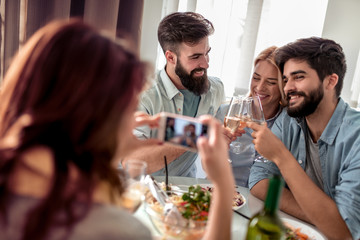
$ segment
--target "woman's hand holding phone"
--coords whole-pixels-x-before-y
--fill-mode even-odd
[[[141,126],[143,125],[147,125],[151,128],[157,128],[159,125],[160,114],[157,114],[153,116],[147,114],[143,112],[138,111],[134,113],[135,123],[135,127]]]
[[[152,145],[157,145],[162,144],[162,142],[155,138],[139,139],[134,135],[129,133],[129,137],[125,143],[123,142],[125,141],[120,142],[122,150],[121,150],[124,156],[118,156],[121,157],[125,157],[129,154],[130,154],[135,150],[139,149],[141,147]],[[158,128],[159,126],[160,114],[159,114],[152,116],[142,112],[137,111],[139,112],[135,112],[130,121],[132,121],[132,128],[134,128],[140,126],[147,125],[151,128]],[[132,131],[132,129],[129,130]]]
[[[200,118],[201,123],[209,125],[209,137],[200,137],[197,142],[197,145],[201,156],[203,168],[214,185],[214,191],[212,195],[211,206],[208,227],[209,231],[205,233],[204,239],[231,239],[231,233],[232,205],[235,184],[231,166],[228,161],[228,146],[224,136],[222,127],[219,121],[209,116],[204,116]]]
[[[199,138],[197,144],[200,154],[202,160],[202,164],[205,171],[208,175],[209,179],[215,184],[224,180],[227,181],[225,175],[230,176],[233,181],[231,166],[228,161],[228,145],[226,140],[223,134],[223,129],[221,124],[215,119],[210,116],[203,116],[199,118],[200,122],[209,126],[208,137],[203,137]],[[233,182],[229,181],[230,186]]]

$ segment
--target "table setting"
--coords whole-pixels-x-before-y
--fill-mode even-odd
[[[144,168],[137,177],[137,182],[142,182],[147,187],[148,191],[143,191],[142,203],[139,207],[133,214],[137,218],[146,226],[150,229],[154,239],[189,239],[193,240],[202,239],[205,233],[211,201],[211,194],[214,188],[210,181],[206,179],[175,176],[169,176],[166,156],[164,156],[165,176],[155,176],[145,175]],[[285,234],[286,240],[296,240],[300,239],[317,240],[322,240],[326,239],[315,227],[303,221],[278,210],[278,204],[283,186],[279,185],[277,193],[268,194],[267,198],[265,202],[253,196],[248,188],[240,186],[235,186],[232,207],[233,212],[231,226],[231,239],[251,239],[264,233],[277,239]],[[247,122],[254,122],[260,125],[265,123],[264,115],[262,109],[259,97],[233,97],[230,104],[228,111],[224,119],[224,126],[228,128],[233,132],[240,128],[244,128]],[[268,161],[258,153],[255,161],[262,162]],[[241,149],[241,146],[230,146],[230,151],[236,152]],[[264,215],[265,211],[268,215]]]
[[[236,186],[235,192],[239,193],[240,198],[244,199],[240,205],[233,204],[233,216],[231,230],[231,239],[245,239],[246,236],[249,219],[263,208],[264,202],[251,194],[248,188],[240,186]],[[281,219],[287,227],[289,226],[295,230],[307,235],[309,240],[322,240],[326,239],[315,227],[292,216],[280,211],[279,215]],[[211,188],[212,184],[207,179],[173,176],[168,176],[168,183],[170,187],[178,190],[183,191],[190,186],[194,186],[198,185],[204,188]],[[153,235],[154,239],[186,239],[186,237],[179,237],[164,235],[163,233],[154,223],[146,210],[144,202],[134,214],[134,216],[140,220],[143,224],[149,228]],[[166,176],[156,176],[152,178],[160,185],[165,185]],[[189,239],[196,239],[196,237],[190,235]]]

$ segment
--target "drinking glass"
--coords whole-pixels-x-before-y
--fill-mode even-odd
[[[127,160],[125,163],[126,185],[125,191],[121,197],[121,202],[122,206],[130,212],[133,213],[136,211],[141,204],[144,198],[145,190],[145,186],[144,181],[146,173],[147,163],[143,161],[139,160]]]
[[[265,123],[265,119],[261,103],[259,96],[248,97],[249,106],[248,106],[250,118],[252,122],[254,122],[260,125],[266,124]],[[256,157],[254,161],[257,162],[268,162],[268,160],[262,156],[257,152],[255,152],[255,155]]]
[[[246,98],[242,96],[233,96],[230,102],[228,111],[227,112],[224,119],[224,125],[225,127],[230,129],[233,133],[238,129],[242,129],[246,126],[246,122],[244,122],[244,119],[243,110],[246,109],[245,100]],[[240,154],[243,149],[242,148],[242,144],[239,142],[233,141],[230,145],[230,149],[232,152],[236,154]]]

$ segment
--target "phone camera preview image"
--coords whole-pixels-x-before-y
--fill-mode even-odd
[[[165,136],[165,141],[178,145],[180,145],[197,151],[196,142],[199,136],[208,136],[207,132],[208,128],[207,126],[197,122],[193,122],[185,119],[171,117],[167,117],[166,121]]]

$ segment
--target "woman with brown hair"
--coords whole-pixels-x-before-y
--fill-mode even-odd
[[[139,221],[117,206],[124,187],[119,177],[115,160],[125,156],[135,148],[148,144],[158,144],[157,140],[138,141],[132,133],[134,127],[145,124],[156,126],[159,118],[134,113],[138,103],[138,95],[146,84],[144,64],[132,53],[121,45],[100,34],[79,20],[53,22],[36,32],[16,56],[6,75],[1,88],[0,101],[0,239],[151,239],[151,233]],[[210,170],[209,175],[221,189],[214,197],[215,201],[220,197],[230,205],[224,211],[217,202],[212,211],[213,219],[209,223],[212,228],[210,232],[217,231],[213,236],[229,236],[231,219],[231,206],[233,183],[231,178],[222,179]],[[225,175],[231,175],[231,170],[226,161],[216,161],[220,159],[226,159],[226,143],[219,133],[220,126],[211,119],[206,118],[202,121],[209,123],[213,130],[209,139],[201,139],[198,144],[204,158],[204,165],[209,169],[217,169],[221,166]],[[217,219],[225,219],[224,223],[218,224]],[[225,229],[224,234],[218,229]],[[213,153],[214,148],[220,149]]]

